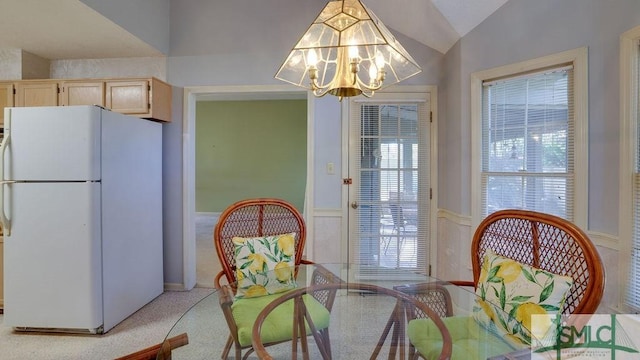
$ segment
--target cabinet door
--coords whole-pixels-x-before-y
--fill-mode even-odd
[[[147,80],[131,81],[125,81],[111,80],[106,82],[105,86],[106,90],[106,100],[105,98],[106,107],[113,111],[126,114],[139,115],[148,114],[150,110],[149,101],[149,83]]]
[[[172,87],[168,84],[155,78],[151,78],[151,89],[149,97],[150,99],[151,115],[150,117],[156,120],[164,122],[170,122],[172,114]]]
[[[104,95],[104,82],[100,81],[92,82],[86,82],[64,82],[61,84],[60,105],[66,106],[81,105],[94,105],[105,106]]]
[[[14,106],[14,87],[13,83],[5,83],[0,85],[0,126],[3,126],[4,118],[4,107],[10,107]]]
[[[17,83],[16,88],[16,99],[15,106],[21,107],[44,106],[58,106],[58,82],[36,82],[34,83]]]

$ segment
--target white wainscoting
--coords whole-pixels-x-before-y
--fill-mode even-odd
[[[433,275],[439,279],[472,280],[471,259],[469,251],[472,234],[471,229],[471,219],[445,210],[439,210],[437,224],[437,258],[434,270],[432,267]]]
[[[313,239],[311,252],[313,261],[320,263],[338,263],[346,261],[346,244],[343,240],[342,219],[342,209],[314,209],[314,220]]]

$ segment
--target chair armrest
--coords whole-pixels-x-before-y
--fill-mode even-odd
[[[170,358],[171,350],[188,344],[188,336],[186,332],[170,338],[166,339],[163,343],[157,344],[133,353],[120,357],[114,360],[149,360],[159,358]]]
[[[219,299],[219,303],[224,315],[226,321],[229,327],[231,335],[237,343],[237,327],[235,323],[235,319],[233,318],[232,305],[234,301],[235,297],[234,289],[229,285],[223,285],[220,289]]]
[[[230,307],[234,300],[235,295],[234,294],[233,289],[228,285],[224,285],[220,288],[219,293],[220,291],[219,300],[220,305],[224,311],[225,307]]]
[[[475,289],[475,284],[473,281],[459,280],[454,280],[452,281],[447,281],[451,284],[458,286],[474,287]]]
[[[312,275],[310,286],[329,284],[339,284],[343,282],[343,280],[323,266],[321,265],[316,265]],[[312,291],[311,295],[329,311],[331,311],[338,288],[334,288],[330,289]]]
[[[220,271],[216,276],[214,279],[214,285],[215,289],[220,289],[224,286],[229,285],[232,289],[235,294],[236,287],[236,283],[234,278],[231,282],[224,271]],[[235,268],[234,266],[234,270],[235,272]]]
[[[222,287],[221,280],[224,277],[227,281],[224,271],[221,271],[217,273],[214,279],[214,285],[216,289],[220,289]],[[228,281],[227,282],[228,284]]]
[[[428,305],[439,317],[449,317],[453,315],[453,306],[451,296],[446,286],[451,283],[440,281],[430,282],[413,284],[409,284],[394,286],[394,290],[399,291],[413,298],[418,302]],[[408,312],[408,316],[412,319],[429,317],[428,315],[415,307]]]

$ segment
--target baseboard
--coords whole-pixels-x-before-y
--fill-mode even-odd
[[[164,291],[188,291],[182,283],[164,283]]]
[[[195,215],[198,216],[218,216],[222,213],[220,212],[196,212]]]

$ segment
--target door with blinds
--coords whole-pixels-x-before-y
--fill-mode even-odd
[[[350,101],[350,131],[349,172],[352,182],[349,188],[349,260],[359,270],[354,275],[360,278],[394,276],[394,270],[402,269],[425,273],[428,269],[430,234],[430,103],[429,94],[414,94],[410,97],[393,94],[376,94],[375,99],[355,99]]]

